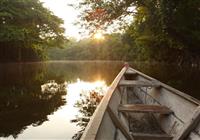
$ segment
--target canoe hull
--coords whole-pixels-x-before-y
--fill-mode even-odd
[[[107,93],[100,104],[97,108],[82,137],[83,140],[94,139],[101,140],[110,139],[143,139],[143,135],[147,139],[159,139],[163,140],[167,139],[180,140],[186,139],[187,140],[200,140],[200,106],[199,108],[200,102],[192,97],[183,93],[140,72],[128,67],[124,67],[115,79],[109,89]],[[164,134],[157,134],[152,131],[151,135],[145,132],[141,136],[136,134],[136,128],[131,130],[130,118],[135,115],[139,117],[138,112],[121,112],[118,107],[125,104],[143,104],[146,106],[164,106],[174,112],[168,115],[154,112],[149,112],[156,120]],[[137,121],[136,120],[134,126],[137,126]],[[133,82],[138,81],[140,82]]]

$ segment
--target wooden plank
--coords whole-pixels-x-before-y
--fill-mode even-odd
[[[156,113],[165,114],[169,114],[173,112],[173,111],[168,108],[164,106],[157,105],[153,105],[137,104],[126,104],[122,105],[119,105],[118,110],[121,112],[131,112],[146,113]]]
[[[196,126],[195,130],[198,134],[199,136],[200,134],[200,122],[197,127]]]
[[[111,99],[112,95],[116,89],[116,86],[117,88],[119,82],[123,76],[127,69],[128,68],[124,67],[114,80],[108,90],[106,94],[103,98],[101,102],[98,106],[90,120],[90,121],[87,126],[84,132],[82,138],[81,136],[81,140],[92,140],[96,139],[96,137],[101,126],[102,121],[104,117],[106,110],[107,107],[109,102]]]
[[[101,125],[98,130],[98,132],[95,138],[96,139],[89,138],[85,140],[108,140],[106,139],[110,140],[114,140],[116,136],[116,131],[117,131],[116,127],[113,123],[110,117],[108,112],[106,111],[104,114],[103,121],[102,119]],[[95,119],[94,121],[96,121]]]
[[[160,86],[163,88],[164,88],[169,91],[172,92],[177,95],[191,102],[197,104],[195,105],[200,105],[200,101],[197,99],[191,96],[180,91],[176,89],[171,87],[171,86],[165,84],[159,81]],[[145,79],[152,81],[157,81],[157,80],[141,72],[130,67],[126,70],[128,71],[132,71],[137,73],[137,74]]]
[[[113,123],[122,133],[126,138],[128,140],[133,140],[132,136],[130,135],[128,130],[126,128],[121,122],[118,118],[114,113],[110,107],[108,106],[107,110]]]
[[[138,133],[132,133],[132,135],[134,139],[135,140],[171,140],[173,137],[169,135],[165,134],[152,134]]]
[[[125,74],[135,75],[139,75],[135,72],[133,71],[126,71]]]
[[[128,68],[125,73],[126,74],[136,74],[138,73],[132,70],[133,69]]]
[[[192,130],[196,128],[196,127],[200,122],[200,105],[195,111],[192,118],[187,122],[179,133],[175,136],[173,140],[184,140]]]
[[[137,73],[125,73],[124,76],[124,80],[135,80],[138,75]]]
[[[189,138],[188,136],[187,140],[200,140],[200,137],[197,133],[193,132],[191,134],[190,132]]]
[[[141,87],[158,87],[161,85],[157,82],[153,81],[146,81],[132,80],[122,80],[119,82],[119,86],[123,86],[130,87],[134,86]]]
[[[163,105],[169,107],[174,113],[168,117],[161,117],[163,118],[157,117],[159,121],[163,130],[168,133],[172,134],[174,136],[181,131],[184,126],[184,124],[188,122],[192,117],[195,109],[196,109],[199,104],[199,101],[192,99],[192,97],[185,94],[167,85],[160,82],[159,82],[161,86],[158,90],[158,88],[147,89],[144,87],[134,88],[134,93],[144,102],[146,99],[146,104],[155,104],[158,102]],[[137,80],[139,80],[146,81],[144,80],[154,81],[155,79],[148,76],[140,72],[136,71],[138,73]],[[145,91],[146,92],[147,90],[147,94],[143,92],[141,92],[141,89]],[[147,96],[148,98],[145,97],[148,93],[149,97]],[[150,100],[152,96],[153,100]],[[131,69],[133,68],[128,68]]]

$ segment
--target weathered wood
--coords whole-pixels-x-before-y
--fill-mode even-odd
[[[158,88],[148,88],[142,87],[136,88],[135,87],[134,92],[143,102],[147,101],[146,104],[157,104],[163,105],[170,108],[174,113],[171,115],[167,117],[160,117],[158,116],[157,118],[160,123],[162,129],[167,133],[169,133],[174,136],[179,132],[181,131],[181,130],[184,126],[192,117],[194,111],[197,107],[199,105],[195,103],[197,102],[189,99],[186,99],[186,96],[184,97],[179,94],[175,94],[177,93],[176,90],[168,90],[170,89],[163,87],[161,82],[161,86],[158,90]],[[139,79],[137,80],[145,80],[146,77],[138,75],[140,76],[136,77]]]
[[[107,110],[104,114],[104,116],[100,126],[98,130],[98,132],[95,138],[95,139],[90,138],[89,140],[113,140],[115,139],[116,135],[117,128],[116,127],[113,123]],[[94,122],[96,121],[95,119]],[[90,128],[93,129],[95,128]],[[87,138],[86,140],[88,140]]]
[[[173,140],[184,140],[193,129],[195,129],[195,128],[198,124],[200,121],[200,105],[195,111],[193,117],[187,122],[179,133],[177,133],[177,134],[174,138]]]
[[[81,136],[81,140],[95,140],[102,122],[106,111],[106,109],[110,100],[112,96],[112,95],[116,89],[117,86],[119,82],[123,76],[127,69],[127,68],[124,67],[121,71],[117,76],[114,81],[113,81],[106,94],[103,98],[101,102],[95,111],[92,118],[91,117],[90,121],[87,126],[82,137]]]
[[[128,140],[133,140],[132,136],[130,135],[128,130],[126,128],[121,122],[118,118],[114,113],[110,107],[108,106],[107,110],[113,123],[122,133],[126,138]]]
[[[127,74],[124,74],[124,80],[136,80],[136,79],[138,75],[137,73],[131,73],[133,74],[129,73],[125,73]]]
[[[199,123],[195,130],[198,134],[199,136],[200,134],[200,123]]]
[[[127,119],[120,115],[119,111],[128,114],[135,114],[130,112],[140,112],[144,113],[147,112],[154,113],[155,118],[157,119],[161,126],[162,130],[171,135],[175,138],[172,140],[177,140],[190,139],[194,140],[199,139],[200,127],[198,127],[200,120],[200,111],[193,114],[194,110],[200,105],[200,102],[192,97],[181,92],[146,75],[142,73],[131,68],[124,68],[117,76],[95,112],[84,133],[81,139],[87,140],[87,139],[91,140],[116,139],[116,132],[119,131],[120,139],[124,139],[145,140],[166,140],[160,136],[156,136],[154,137],[146,134],[146,138],[143,133],[135,139],[131,135],[128,130],[128,125],[125,120]],[[135,111],[129,107],[124,107],[120,109],[119,103],[122,98],[119,93],[117,94],[118,90],[117,87],[127,89],[127,93],[129,92],[128,89],[138,97],[143,103],[152,105],[159,106],[158,108],[151,108],[135,109]],[[166,116],[157,114],[157,113],[166,114],[172,113],[172,109],[174,114]],[[149,87],[160,87],[158,88],[147,88]],[[143,134],[144,138],[145,139],[141,139]],[[126,105],[128,103],[122,102]],[[112,109],[110,113],[109,109]],[[126,78],[126,74],[128,75]]]
[[[165,84],[161,82],[159,82],[160,86],[165,89],[181,97],[182,98],[183,98],[191,102],[197,104],[195,105],[200,105],[200,101],[197,99],[191,96],[180,91]],[[147,80],[151,81],[155,81],[157,80],[145,74],[130,67],[126,70],[128,71],[132,71],[135,72],[142,77]]]
[[[192,132],[187,139],[188,140],[200,140],[200,135],[199,135],[196,133]]]
[[[133,69],[128,68],[125,73],[126,74],[136,74],[138,73],[132,70]]]
[[[138,133],[132,133],[132,135],[134,139],[135,140],[171,140],[173,137],[169,135],[165,134],[152,134]]]
[[[137,73],[132,71],[129,71],[124,74],[125,75],[133,75],[137,76],[138,74]]]
[[[119,86],[123,86],[130,87],[134,86],[141,87],[158,87],[161,85],[157,82],[153,81],[145,81],[131,80],[121,80],[119,84]]]
[[[156,113],[165,114],[169,114],[173,112],[173,111],[166,107],[165,106],[153,105],[137,104],[126,104],[124,105],[119,105],[118,110],[121,112],[131,112],[146,113]]]

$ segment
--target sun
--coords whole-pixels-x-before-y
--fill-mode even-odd
[[[105,38],[103,34],[99,32],[95,33],[93,37],[95,38],[93,39],[102,40]]]

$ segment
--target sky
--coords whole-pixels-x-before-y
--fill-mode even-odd
[[[63,19],[64,21],[65,35],[68,37],[76,38],[78,40],[89,36],[89,31],[85,29],[80,28],[78,25],[74,25],[75,22],[77,22],[78,16],[79,14],[80,16],[80,12],[79,10],[74,8],[71,6],[69,6],[74,4],[76,5],[82,0],[39,0],[44,3],[42,4],[51,11],[57,16]],[[106,30],[108,31],[103,31],[106,33],[119,32],[121,31],[117,31],[119,27],[117,24],[113,24]],[[127,16],[125,20],[126,20],[129,25],[132,22],[133,18],[132,16]],[[80,31],[81,33],[81,34],[79,33]]]
[[[65,35],[69,37],[73,37],[80,40],[81,36],[79,33],[80,30],[78,26],[73,24],[76,22],[77,18],[78,15],[80,14],[78,10],[73,8],[74,7],[69,6],[69,4],[75,4],[79,2],[79,0],[39,0],[44,3],[44,6],[51,10],[55,15],[63,19],[64,21],[64,28],[66,29],[65,34]]]

